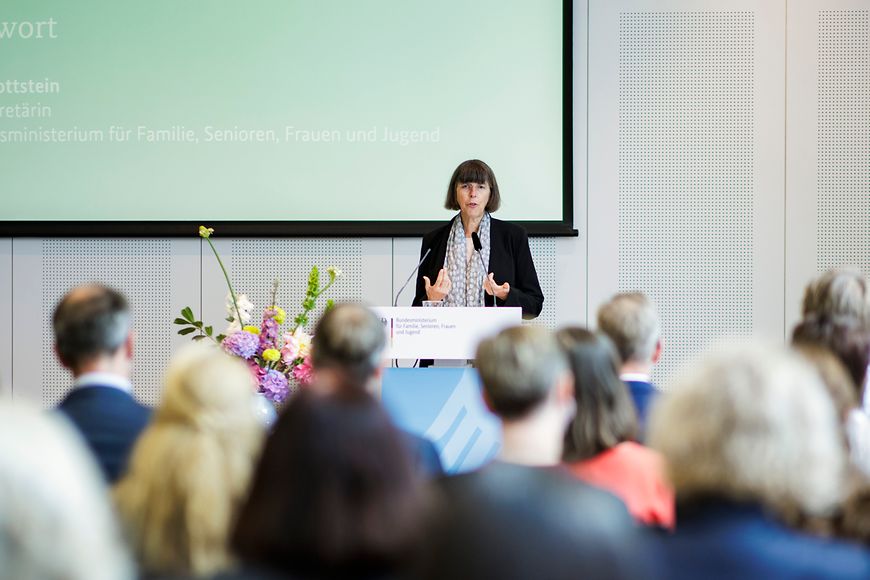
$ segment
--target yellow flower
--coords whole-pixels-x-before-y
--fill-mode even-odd
[[[243,327],[243,330],[253,334],[258,335],[260,334],[260,330],[258,327],[251,325],[247,325]]]
[[[276,323],[280,325],[284,323],[286,319],[286,312],[282,308],[278,307],[273,307],[276,313],[273,317]]]
[[[267,361],[274,362],[278,361],[280,358],[280,351],[274,348],[270,348],[263,351],[262,358]]]
[[[211,234],[215,233],[213,228],[205,228],[207,227],[201,225],[199,228],[199,233],[200,237],[205,238],[209,238]]]

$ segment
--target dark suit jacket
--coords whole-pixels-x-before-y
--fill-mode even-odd
[[[107,481],[111,484],[116,482],[124,472],[129,455],[136,440],[149,421],[151,410],[140,404],[129,394],[117,388],[106,386],[86,386],[74,389],[60,404],[58,410],[65,415],[82,434],[88,446],[95,455]]]
[[[622,503],[610,494],[583,484],[558,468],[540,468],[494,462],[475,472],[444,478],[438,482],[433,521],[425,533],[425,543],[417,577],[425,579],[467,579],[496,578],[503,580],[542,578],[554,580],[583,578],[620,579],[648,578],[642,565],[644,539]]]
[[[489,272],[493,272],[496,283],[501,284],[507,281],[510,285],[510,291],[506,300],[497,300],[498,306],[522,307],[523,318],[535,318],[541,313],[544,299],[530,251],[526,232],[519,226],[493,218],[491,218]],[[433,284],[444,264],[449,236],[453,221],[453,220],[424,236],[421,247],[421,258],[428,248],[432,251],[421,265],[418,273],[415,298],[412,306],[421,306],[426,297],[424,276],[428,276]],[[493,306],[493,297],[485,294],[485,305]]]
[[[650,409],[658,393],[657,389],[650,383],[641,381],[624,381],[628,387],[637,411],[639,426],[639,434],[642,441],[645,437],[646,427]]]
[[[663,577],[675,580],[703,578],[707,580],[758,579],[770,580],[801,579],[846,579],[870,578],[870,553],[856,545],[810,536],[785,527],[766,514],[758,504],[738,503],[722,499],[709,499],[700,502],[678,505],[676,531],[671,535],[662,534],[655,538],[657,544],[655,552],[661,559]]]
[[[428,479],[436,478],[442,476],[444,472],[438,451],[433,442],[426,438],[416,434],[407,431],[403,431],[405,442],[415,467],[419,473]]]

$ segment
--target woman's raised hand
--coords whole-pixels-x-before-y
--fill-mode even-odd
[[[431,301],[436,301],[443,300],[449,292],[451,287],[451,281],[447,272],[443,267],[439,272],[434,285],[427,276],[423,276],[427,298]]]

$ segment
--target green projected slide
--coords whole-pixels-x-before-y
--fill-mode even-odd
[[[559,222],[563,219],[562,0],[255,0],[244,2],[205,0],[126,2],[115,0],[3,0],[0,13],[0,221],[394,221],[443,220],[452,214],[441,207],[451,172],[464,158],[482,158],[494,168],[503,197],[502,219]]]

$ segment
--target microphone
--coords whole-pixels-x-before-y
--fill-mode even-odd
[[[394,301],[393,306],[396,307],[400,296],[403,291],[407,286],[414,275],[428,256],[431,251],[431,248],[427,248],[427,249],[423,256],[411,272],[401,288],[396,295]]]
[[[471,237],[474,249],[478,256],[482,266],[486,279],[487,275],[487,266],[484,264],[481,252],[482,248],[482,244],[480,240],[479,236],[477,232],[472,232]],[[494,306],[497,307],[497,303],[495,295],[493,295]]]

